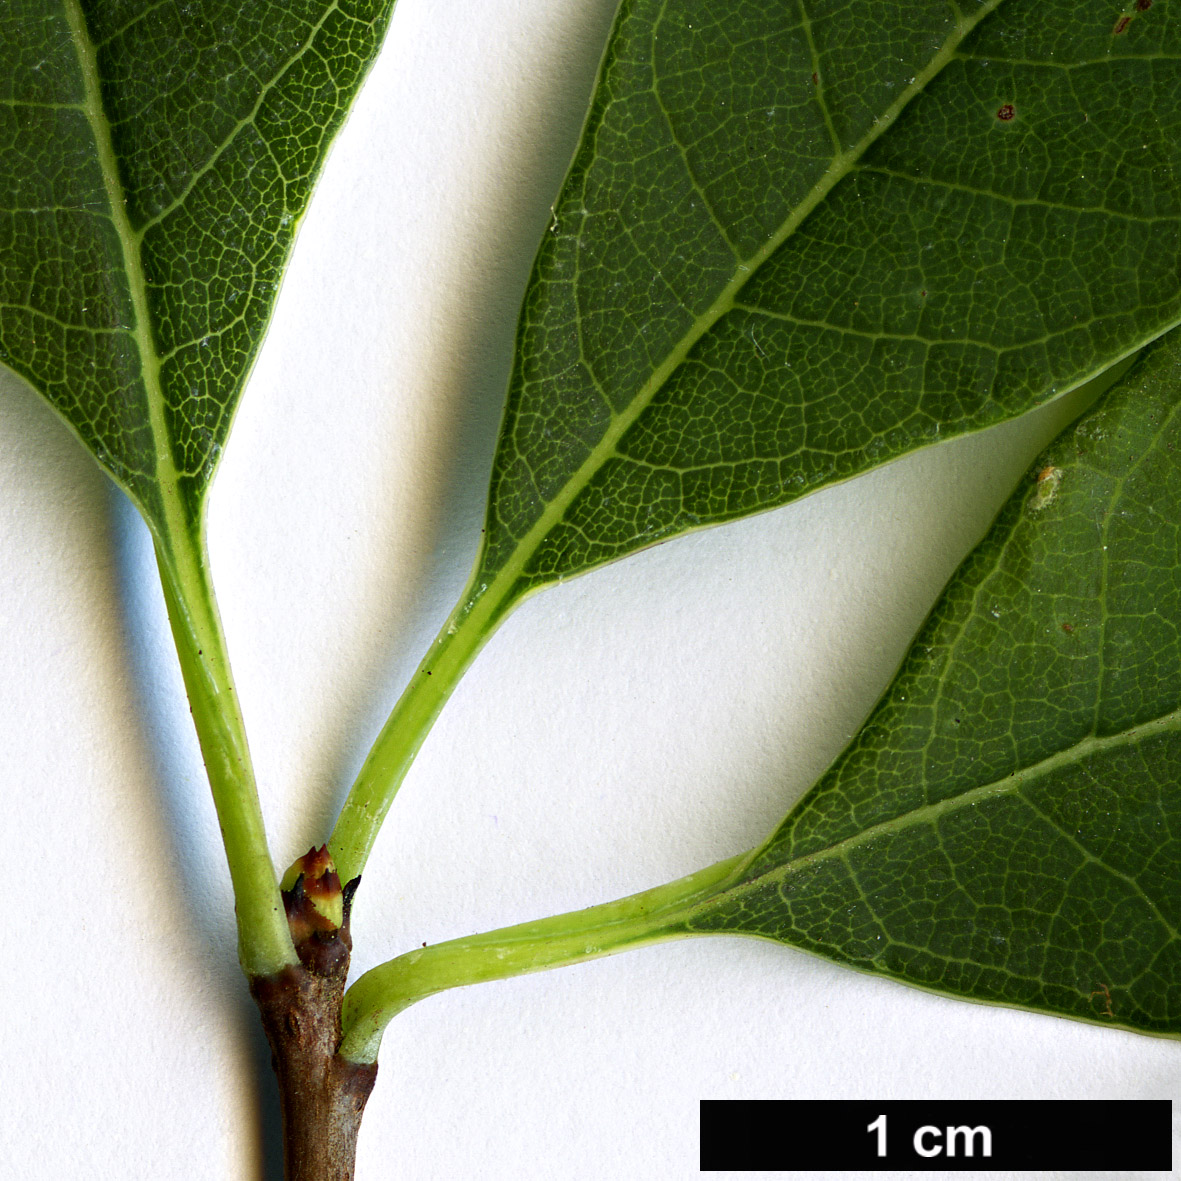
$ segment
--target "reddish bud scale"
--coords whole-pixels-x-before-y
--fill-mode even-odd
[[[347,956],[351,941],[347,930],[348,906],[354,884],[348,889],[342,889],[338,873],[325,845],[311,850],[295,861],[284,876],[281,891],[294,945],[301,962],[320,971],[330,970],[330,962]]]

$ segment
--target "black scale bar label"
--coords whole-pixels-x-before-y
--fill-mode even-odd
[[[1066,1170],[1108,1173],[1121,1170],[1169,1171],[1172,1167],[1172,1102],[1167,1101],[707,1101],[700,1104],[700,1169],[750,1171],[925,1170],[942,1172],[1004,1170]]]

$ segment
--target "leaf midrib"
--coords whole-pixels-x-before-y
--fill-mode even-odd
[[[152,335],[147,288],[137,236],[128,219],[126,198],[111,135],[110,122],[102,101],[96,52],[78,0],[62,0],[81,74],[84,98],[81,105],[94,138],[97,159],[110,209],[110,217],[119,245],[135,322],[129,329],[136,344],[154,448],[155,475],[165,520],[159,522],[130,488],[123,486],[151,525],[164,528],[165,540],[182,537],[187,529],[177,490],[179,474],[172,457],[160,378],[160,361]]]
[[[623,411],[613,412],[611,425],[561,490],[548,503],[536,522],[518,543],[485,590],[478,592],[479,601],[470,612],[483,623],[492,618],[511,593],[533,552],[608,459],[617,454],[616,445],[705,334],[736,305],[739,292],[841,180],[850,173],[868,148],[895,123],[902,111],[952,59],[963,40],[980,22],[993,13],[1005,0],[988,0],[974,17],[965,17],[956,7],[957,25],[926,65],[854,146],[834,156],[823,176],[760,249],[736,264],[734,275],[705,312],[694,323]]]
[[[1026,786],[1058,770],[1073,766],[1090,757],[1129,746],[1159,734],[1181,732],[1181,706],[1164,714],[1114,734],[1102,736],[1092,734],[1002,778],[936,802],[918,807],[871,826],[831,844],[794,858],[747,879],[720,893],[727,901],[783,881],[812,866],[832,860],[846,861],[847,854],[878,839],[935,823],[944,817],[979,803],[1008,796],[1021,798],[1041,819],[1074,843],[1085,857],[1131,885],[1146,901],[1159,921],[1174,938],[1181,938],[1181,933],[1159,913],[1158,908],[1134,879],[1108,865],[1096,854],[1045,814],[1022,794]],[[750,865],[762,856],[767,846],[762,846],[751,854]]]

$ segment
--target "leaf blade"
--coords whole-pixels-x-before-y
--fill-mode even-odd
[[[1181,209],[1170,179],[1181,166],[1181,33],[1164,21],[1136,18],[1112,58],[1111,21],[1097,0],[1083,14],[1068,0],[990,0],[962,9],[933,0],[898,12],[870,2],[718,6],[707,14],[678,0],[623,0],[587,122],[526,291],[479,556],[471,580],[375,742],[338,819],[331,849],[338,865],[359,873],[422,738],[482,644],[526,594],[669,537],[778,505],[942,438],[1000,422],[1089,380],[1181,320]],[[1012,191],[975,193],[955,171],[980,160]],[[1116,74],[1080,93],[1060,85],[1073,56],[1082,67]],[[1103,156],[1116,131],[1139,138],[1140,149]],[[1023,53],[1055,61],[1019,62],[993,84],[997,60]],[[1094,206],[1094,169],[1103,171],[1113,202]],[[741,202],[725,204],[731,177],[742,177]],[[1091,98],[1103,103],[1103,118],[1086,115]],[[1116,205],[1139,193],[1131,217]],[[684,133],[685,120],[699,120],[696,139]],[[1030,194],[1028,172],[1046,188]]]
[[[111,2],[21,0],[5,14],[4,71],[12,80],[5,98],[4,150],[11,162],[0,197],[4,229],[0,359],[43,393],[108,471],[130,493],[160,536],[195,527],[241,391],[266,327],[285,260],[327,147],[374,56],[392,5],[389,0],[235,7],[211,0],[195,10],[167,2],[143,8]],[[162,487],[177,499],[176,521],[161,503]]]
[[[95,97],[77,50],[71,16],[78,12],[72,4],[55,13],[48,6],[28,5],[12,14],[5,42],[12,85],[5,102],[8,118],[4,141],[9,167],[4,170],[14,191],[8,201],[3,331],[0,341],[0,358],[45,393],[99,459],[140,501],[151,499],[142,464],[131,458],[151,451],[148,404],[128,328],[136,322],[132,294],[121,267],[124,244],[116,225],[107,173],[92,122]],[[114,438],[130,440],[112,451],[104,446],[96,415],[87,414],[88,406],[101,407],[104,399],[94,377],[72,362],[90,352],[94,368],[120,376],[110,406]],[[111,277],[107,291],[94,290],[94,304],[86,306],[87,264]],[[74,243],[45,221],[77,210]],[[59,278],[57,284],[39,285],[32,281],[38,261]],[[32,238],[34,257],[12,266],[23,241]],[[62,144],[66,167],[56,174],[52,142]],[[53,71],[39,71],[37,61],[52,45]],[[38,347],[38,336],[50,332],[48,347]],[[42,9],[39,27],[31,18],[36,8]]]
[[[729,7],[704,19],[689,8],[636,0],[623,5],[586,131],[527,292],[473,601],[491,585],[506,600],[676,534],[779,504],[941,437],[1002,420],[1092,375],[1176,322],[1181,301],[1163,260],[1175,253],[1178,212],[1163,170],[1147,185],[1160,217],[1133,242],[1123,209],[1084,209],[1096,256],[1117,260],[1092,282],[1051,242],[1081,233],[1074,225],[1042,224],[1045,209],[1110,126],[1105,121],[1082,146],[1061,145],[1066,111],[1086,123],[1080,98],[1052,85],[1073,50],[1081,64],[1133,73],[1165,68],[1169,79],[1140,79],[1154,94],[1174,84],[1166,35],[1111,67],[1110,24],[1097,6],[1084,23],[1074,5],[1038,5],[1038,19],[1064,35],[1051,68],[1021,67],[1022,100],[1014,120],[999,117],[1017,82],[1007,76],[983,102],[978,91],[997,63],[989,29],[1035,41],[1027,6],[983,4],[953,21],[941,5],[925,6],[907,27],[908,44],[869,80],[854,51],[904,36],[865,4],[844,23],[825,6]],[[963,159],[990,158],[997,173],[1034,153],[1048,154],[1047,199],[1030,197],[1016,180],[1016,195],[959,193],[930,125],[956,127]],[[1175,123],[1169,103],[1142,106],[1117,92],[1113,116],[1138,130]],[[1090,331],[1073,323],[1080,305],[1125,297],[1129,283],[1143,290]],[[1143,146],[1155,167],[1174,160],[1176,142],[1161,131]],[[743,28],[762,55],[749,69],[730,51]],[[1022,318],[1057,333],[1051,358],[1037,331],[1022,333]],[[971,292],[1000,258],[1002,272],[981,299]],[[1108,169],[1110,185],[1131,188],[1131,166]],[[1033,296],[1025,291],[1035,259],[1046,277]],[[938,247],[930,279],[925,278],[924,243]],[[680,132],[672,113],[696,121],[695,136]],[[1073,44],[1064,32],[1082,23],[1088,31]],[[776,124],[778,107],[803,113]],[[756,173],[774,199],[750,187]],[[1102,22],[1102,46],[1090,33]]]
[[[393,0],[298,0],[296,4],[235,5],[219,0],[184,5],[168,0],[144,6],[125,0],[16,0],[0,16],[0,161],[7,166],[0,175],[0,359],[36,387],[137,505],[152,531],[170,621],[223,839],[235,896],[240,960],[248,975],[268,975],[297,960],[282,906],[208,568],[203,525],[204,501],[242,389],[268,322],[286,256],[326,149],[377,49]]]
[[[1177,661],[1181,604],[1176,585],[1179,537],[1172,508],[1181,500],[1181,414],[1175,396],[1181,373],[1181,341],[1176,332],[1153,348],[1098,407],[1051,446],[1039,486],[1022,488],[946,591],[886,695],[849,748],[689,930],[761,934],[867,971],[969,999],[1027,1007],[1155,1034],[1181,1037],[1181,904],[1175,887],[1181,875],[1181,792],[1181,675]]]

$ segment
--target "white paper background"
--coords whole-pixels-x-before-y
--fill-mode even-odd
[[[523,283],[579,129],[614,0],[400,0],[387,46],[334,152],[310,212],[212,498],[210,532],[215,572],[277,861],[284,864],[323,836],[367,745],[464,581],[472,559]],[[451,701],[405,785],[367,872],[355,919],[358,970],[414,946],[605,900],[677,877],[757,843],[836,753],[880,692],[939,588],[1055,426],[1044,413],[1037,422],[936,449],[795,506],[666,545],[532,599],[493,638]],[[2,1177],[273,1177],[275,1107],[265,1054],[234,958],[227,877],[143,529],[61,424],[20,382],[0,374],[0,633],[7,888],[0,1097]],[[661,946],[572,969],[448,994],[414,1007],[391,1027],[360,1141],[360,1178],[683,1178],[695,1176],[699,1098],[1173,1098],[1181,1078],[1177,1044],[925,995],[759,941],[712,939]]]

